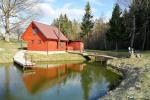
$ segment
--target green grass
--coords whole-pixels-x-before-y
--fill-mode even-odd
[[[123,50],[125,51],[108,51],[94,50],[86,50],[86,52],[90,54],[93,53],[104,55],[114,56],[119,57],[124,57],[128,55],[128,51]]]
[[[53,62],[56,61],[85,61],[85,57],[84,59],[81,55],[68,53],[60,54],[51,54],[47,55],[41,54],[32,53],[28,53],[27,56],[28,59],[31,59],[32,56],[33,61],[36,62],[42,62],[40,61],[45,62],[49,61],[47,62],[51,61]]]
[[[143,51],[142,54],[145,59],[150,59],[150,51]]]
[[[131,65],[133,67],[140,67],[138,68],[142,67],[145,67],[145,65],[150,65],[150,60],[149,59],[139,58],[130,58],[132,59],[127,58],[123,58],[121,59],[122,58],[115,60],[110,60],[106,63],[111,64],[113,64],[115,66],[119,66],[120,64],[127,65]]]
[[[19,43],[14,41],[12,42],[8,42],[1,40],[0,41],[0,63],[11,63],[13,60],[13,58],[15,54],[19,49],[17,49],[21,46],[20,45]]]

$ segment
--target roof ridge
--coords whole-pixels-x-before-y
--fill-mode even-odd
[[[58,39],[68,41],[68,38],[55,26],[44,24],[36,21],[32,21],[32,22],[39,30],[43,35],[45,38],[50,39],[50,38],[58,40]],[[50,35],[51,33],[51,37]]]
[[[42,24],[48,26],[52,26],[38,21],[31,21],[34,23]]]
[[[44,35],[41,29],[40,29],[38,25],[36,25],[35,21],[32,21],[32,23],[37,27],[35,28],[39,28],[38,29],[42,34],[46,39],[45,33]],[[37,23],[38,23],[38,22],[37,21]]]

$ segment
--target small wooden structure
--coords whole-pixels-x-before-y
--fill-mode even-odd
[[[73,52],[74,51],[78,51],[83,52],[84,48],[84,43],[80,41],[71,41],[68,43],[68,47],[72,47]]]
[[[110,59],[117,59],[117,57],[110,56],[106,55],[99,55],[95,54],[92,54],[88,55],[83,55],[86,56],[90,57],[90,56],[95,58],[95,61],[99,61],[104,62]]]
[[[73,52],[75,51],[71,52],[68,53],[70,53],[79,54],[83,56],[86,60],[91,60],[91,57],[94,57],[95,61],[99,61],[104,62],[110,59],[117,59],[117,57],[115,57],[107,55],[102,55],[94,53],[90,54],[78,52]]]
[[[13,59],[15,61],[13,62],[21,66],[22,68],[23,66],[23,69],[28,67],[32,67],[36,64],[32,62],[32,58],[31,61],[27,60],[27,58],[25,54],[26,51],[22,50],[18,52],[17,52]]]

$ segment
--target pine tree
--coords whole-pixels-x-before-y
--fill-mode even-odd
[[[66,14],[62,15],[61,13],[59,17],[59,18],[53,20],[53,21],[52,25],[56,26],[56,27],[61,29],[59,30],[67,36],[69,34],[71,34],[72,24],[72,23],[68,18]]]
[[[89,35],[92,31],[94,24],[92,20],[93,16],[91,14],[91,8],[89,2],[87,2],[85,9],[85,15],[83,17],[81,25],[82,32],[81,36],[84,37],[85,35]]]
[[[110,41],[114,42],[116,46],[116,50],[118,50],[118,42],[121,41],[121,23],[122,25],[121,20],[121,10],[119,4],[116,4],[113,11],[112,15],[112,19],[111,17],[109,24],[110,24],[110,29],[108,35],[107,33],[107,37],[108,41]]]

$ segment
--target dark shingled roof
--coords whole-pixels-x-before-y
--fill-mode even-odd
[[[47,39],[50,39],[59,40],[59,36],[60,38],[60,40],[63,41],[68,41],[68,39],[62,32],[61,33],[57,27],[48,25],[34,21],[32,23],[36,26]]]

